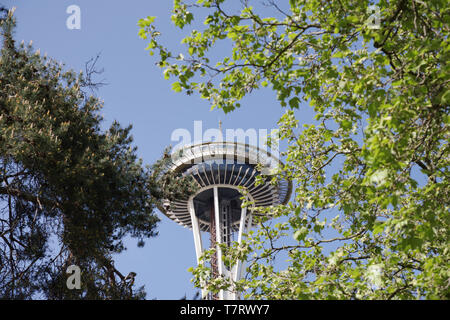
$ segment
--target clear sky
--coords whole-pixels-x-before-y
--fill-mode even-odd
[[[133,124],[132,134],[140,156],[146,164],[151,164],[160,157],[165,146],[178,144],[171,140],[171,133],[179,127],[193,132],[194,120],[203,120],[203,129],[217,128],[219,119],[223,121],[223,129],[269,129],[276,128],[276,123],[283,111],[270,91],[260,91],[243,100],[241,109],[226,115],[220,110],[212,110],[207,102],[197,97],[171,91],[171,82],[164,80],[161,69],[155,66],[156,58],[150,56],[144,49],[148,43],[138,37],[137,21],[147,16],[157,16],[156,22],[167,45],[174,48],[180,46],[181,34],[170,23],[171,0],[136,0],[132,1],[84,0],[0,0],[7,8],[16,7],[17,28],[16,39],[27,43],[32,39],[34,48],[57,60],[65,63],[67,67],[76,71],[84,69],[85,63],[100,52],[101,56],[97,65],[106,71],[97,79],[109,83],[98,90],[97,94],[104,102],[104,128],[108,127],[113,120],[118,120],[123,126]],[[155,238],[147,240],[144,248],[138,248],[136,239],[126,240],[128,250],[116,257],[116,265],[122,273],[137,272],[137,285],[145,285],[148,299],[178,299],[183,297],[192,298],[197,291],[190,282],[191,276],[187,269],[196,264],[192,231],[185,229],[158,212],[161,221],[158,227],[159,235]],[[81,30],[71,30],[66,27],[66,20],[71,15],[65,12],[70,5],[78,5],[81,10]],[[310,111],[304,114],[310,118]]]

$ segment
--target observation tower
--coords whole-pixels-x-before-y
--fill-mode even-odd
[[[238,187],[245,187],[247,199],[253,202],[253,206],[260,207],[284,204],[289,200],[293,184],[286,180],[280,180],[276,186],[267,181],[257,186],[255,178],[261,174],[267,174],[278,165],[279,160],[268,152],[254,146],[237,142],[225,142],[221,141],[194,144],[188,145],[172,153],[172,165],[170,169],[181,175],[191,175],[198,184],[199,188],[195,194],[189,197],[172,201],[165,200],[160,210],[168,217],[184,227],[192,229],[193,233],[197,263],[202,254],[206,241],[202,241],[202,233],[205,239],[209,235],[209,248],[216,248],[216,253],[210,261],[213,277],[228,277],[236,281],[241,278],[245,269],[243,261],[237,261],[235,266],[230,269],[225,266],[222,260],[222,254],[218,244],[230,245],[232,241],[242,242],[244,235],[255,225],[252,221],[252,216],[258,213],[242,205],[242,195]],[[222,290],[217,296],[202,289],[202,299],[236,300],[240,298],[237,293]]]

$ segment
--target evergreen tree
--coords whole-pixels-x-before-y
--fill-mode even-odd
[[[63,66],[32,50],[31,45],[16,45],[13,34],[15,24],[14,13],[10,12],[1,20],[1,35],[3,39],[0,62],[0,297],[7,299],[26,299],[39,298],[62,299],[137,299],[146,297],[143,288],[133,289],[135,272],[125,276],[115,268],[111,255],[125,249],[122,240],[126,235],[138,238],[141,246],[145,238],[155,236],[158,219],[154,212],[157,187],[151,168],[143,166],[142,160],[137,158],[136,148],[132,146],[131,127],[123,128],[115,121],[105,133],[100,127],[102,119],[99,114],[102,104],[97,98],[87,95],[83,90],[87,84],[86,78],[81,74],[63,70]],[[65,272],[70,265],[77,265],[81,271],[81,289],[68,289],[66,282],[69,275]]]

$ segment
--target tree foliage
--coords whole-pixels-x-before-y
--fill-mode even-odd
[[[137,299],[146,296],[142,288],[133,291],[134,273],[124,276],[114,266],[111,254],[120,253],[124,248],[122,240],[125,235],[130,235],[141,240],[156,235],[156,226],[158,219],[153,212],[156,199],[150,196],[156,187],[151,181],[151,169],[143,166],[136,154],[136,148],[132,146],[131,127],[123,128],[115,121],[107,131],[101,131],[101,118],[99,114],[103,104],[96,98],[88,95],[83,91],[89,84],[83,74],[63,70],[63,66],[33,50],[31,45],[16,45],[13,35],[15,20],[11,11],[1,22],[1,34],[3,39],[0,61],[0,278],[0,297],[10,299],[50,298],[55,299]],[[81,289],[69,290],[66,285],[67,277],[66,270],[69,265],[77,265],[81,270]]]
[[[171,20],[176,27],[189,30],[182,40],[186,51],[176,55],[163,45],[164,36],[157,30],[154,17],[141,18],[139,35],[149,42],[147,50],[159,54],[157,65],[163,68],[165,79],[176,78],[172,89],[190,94],[196,93],[227,113],[240,106],[239,101],[246,95],[264,87],[274,91],[281,106],[288,109],[279,121],[281,135],[288,145],[279,175],[292,180],[295,186],[294,196],[287,205],[261,209],[284,222],[274,225],[262,220],[258,231],[253,231],[242,247],[229,249],[227,259],[239,257],[250,259],[246,278],[238,283],[210,279],[211,272],[202,265],[194,270],[195,284],[206,283],[213,292],[223,286],[245,292],[247,298],[290,299],[446,299],[450,298],[449,243],[449,100],[449,6],[446,0],[339,1],[293,0],[286,2],[267,0],[261,5],[256,1],[242,0],[238,9],[236,2],[221,0],[199,0],[191,3],[175,0]],[[308,105],[315,111],[315,122],[301,124],[297,118]],[[283,270],[274,269],[275,256],[282,252],[288,255],[288,266]],[[287,245],[281,240],[294,236],[295,244]],[[202,16],[203,25],[196,21]]]

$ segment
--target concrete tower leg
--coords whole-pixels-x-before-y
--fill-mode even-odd
[[[224,243],[230,246],[232,239],[233,226],[229,220],[225,221],[223,216],[230,216],[231,212],[229,200],[224,199],[220,199],[219,186],[213,186],[213,198],[211,202],[210,223],[211,247],[216,249],[216,253],[211,261],[211,266],[214,277],[220,276],[231,280],[235,282],[242,278],[245,267],[245,261],[237,261],[233,268],[229,269],[224,265],[222,257],[222,251],[219,245]],[[197,263],[200,263],[200,258],[204,249],[202,244],[201,233],[199,225],[199,219],[196,214],[194,203],[194,197],[191,197],[188,202],[194,240]],[[237,229],[237,243],[241,245],[245,235],[250,231],[252,224],[252,215],[245,206],[241,211],[239,222]],[[206,290],[202,288],[202,299],[238,300],[240,297],[233,288],[229,291],[222,290],[216,295],[212,295]]]
[[[201,239],[201,235],[199,226],[198,219],[195,213],[195,209],[193,201],[193,198],[191,198],[188,203],[192,224],[192,228],[194,240],[195,249],[196,253],[197,263],[198,265],[200,262],[200,258],[203,252],[203,248]],[[206,290],[202,289],[202,299],[206,298],[207,294]]]

